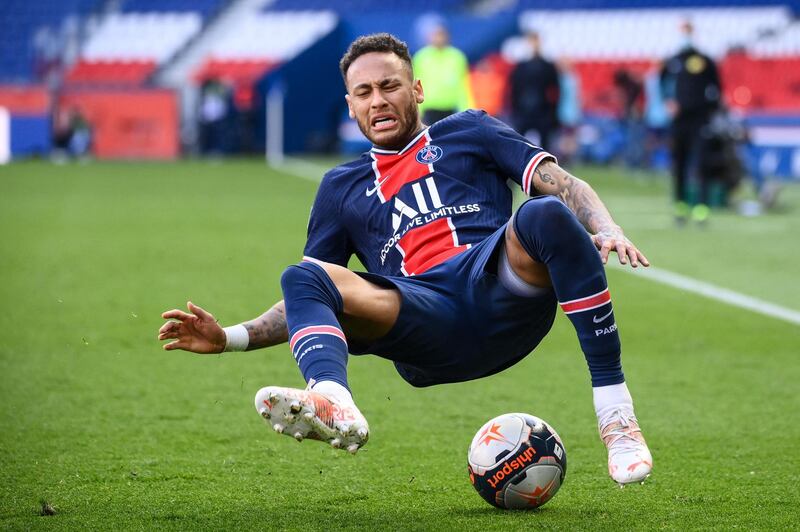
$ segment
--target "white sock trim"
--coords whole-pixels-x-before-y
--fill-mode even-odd
[[[223,352],[245,351],[249,345],[249,333],[245,327],[241,324],[237,324],[237,325],[226,327],[223,330],[226,336],[226,344]]]
[[[311,389],[321,394],[331,396],[337,400],[349,403],[353,403],[352,395],[349,390],[339,383],[332,381],[318,381],[312,385]]]
[[[633,406],[632,397],[625,382],[619,384],[597,387],[592,388],[593,392],[594,407],[598,418],[601,418],[613,408],[624,406],[629,406],[632,410]]]

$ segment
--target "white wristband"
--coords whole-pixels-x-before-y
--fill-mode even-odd
[[[249,344],[249,334],[247,329],[241,324],[223,328],[226,336],[226,344],[224,350],[226,352],[245,351]]]

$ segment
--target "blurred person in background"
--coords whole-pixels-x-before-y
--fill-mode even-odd
[[[629,169],[635,168],[639,169],[644,166],[645,152],[645,132],[643,118],[643,88],[642,83],[635,74],[625,69],[619,69],[613,75],[614,85],[619,100],[620,124],[624,131],[625,140],[623,152],[625,166]]]
[[[661,76],[661,81],[668,109],[672,117],[671,135],[672,163],[674,182],[675,216],[678,224],[684,224],[689,217],[703,225],[710,215],[709,200],[710,178],[701,168],[705,147],[703,133],[710,123],[713,115],[720,108],[721,86],[717,67],[712,59],[698,50],[693,44],[693,26],[688,20],[681,24],[683,42],[681,50],[675,55],[666,60]],[[688,186],[691,181],[698,185],[697,201],[692,201]]]
[[[510,102],[512,123],[517,132],[526,137],[530,141],[548,151],[553,150],[552,141],[558,126],[558,118],[557,114],[560,92],[558,72],[554,63],[543,57],[541,53],[541,41],[538,32],[529,32],[526,37],[531,53],[530,59],[520,62],[512,72],[510,80]]]
[[[647,162],[650,168],[661,170],[667,170],[669,163],[669,156],[667,152],[666,141],[670,120],[661,87],[660,76],[663,66],[660,61],[653,63],[643,79],[644,101],[644,120],[647,131],[647,136],[645,147]]]
[[[503,110],[508,76],[508,63],[497,54],[487,57],[478,62],[470,76],[471,87],[475,108],[485,110],[488,114],[499,118]]]
[[[52,161],[58,163],[65,163],[69,158],[86,159],[91,154],[92,140],[92,127],[88,120],[78,107],[74,107],[68,108],[58,108],[54,114],[53,125],[53,146]]]
[[[560,160],[565,163],[570,162],[576,155],[578,150],[577,131],[582,118],[580,88],[580,80],[575,72],[571,60],[562,57],[558,62],[559,84],[560,88],[557,112],[557,116],[561,126],[558,149]]]
[[[200,152],[205,155],[209,154],[220,155],[226,151],[227,143],[227,121],[231,112],[231,97],[229,88],[219,79],[208,79],[203,83],[201,90],[199,115]]]
[[[468,61],[464,53],[450,44],[450,33],[443,23],[433,25],[428,35],[429,44],[418,51],[413,57],[413,68],[416,75],[426,86],[426,100],[419,108],[423,114],[423,123],[430,125],[450,115],[473,107],[470,85]]]

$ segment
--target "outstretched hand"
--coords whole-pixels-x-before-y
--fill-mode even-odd
[[[609,254],[612,250],[617,253],[620,264],[625,264],[629,262],[634,269],[640,264],[647,267],[651,264],[645,256],[623,233],[621,229],[617,228],[615,229],[602,230],[591,236],[592,240],[600,253],[603,264],[607,263]]]
[[[226,339],[224,331],[212,315],[200,307],[195,305],[191,302],[187,302],[188,313],[178,309],[167,311],[162,314],[162,318],[176,321],[168,321],[159,330],[158,340],[176,339],[162,346],[166,350],[172,350],[179,349],[203,354],[212,353],[219,353],[224,350]]]

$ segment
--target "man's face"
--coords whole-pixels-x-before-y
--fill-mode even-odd
[[[419,116],[418,105],[424,99],[421,83],[417,80],[413,80],[408,67],[395,53],[370,52],[359,57],[349,67],[346,78],[348,93],[345,97],[349,108],[350,117],[356,120],[362,133],[376,146],[391,149],[399,149],[405,146],[422,126]]]

